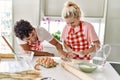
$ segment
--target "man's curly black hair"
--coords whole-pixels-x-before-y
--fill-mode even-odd
[[[22,41],[24,37],[29,37],[29,35],[32,31],[34,29],[31,24],[27,21],[23,20],[20,20],[19,22],[18,20],[14,26],[14,30],[16,37],[20,38]]]

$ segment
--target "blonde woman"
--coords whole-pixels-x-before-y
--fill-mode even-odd
[[[71,1],[67,1],[65,4],[65,5],[62,12],[62,16],[65,20],[66,21],[66,25],[63,30],[62,35],[62,39],[64,43],[64,45],[66,49],[69,53],[71,53],[75,54],[74,59],[89,60],[91,59],[90,54],[91,53],[95,51],[97,47],[98,48],[99,48],[100,42],[98,37],[94,29],[92,24],[88,22],[84,21],[81,20],[81,11],[78,5]]]

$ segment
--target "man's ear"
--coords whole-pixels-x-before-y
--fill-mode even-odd
[[[31,29],[34,30],[35,30],[35,28]]]

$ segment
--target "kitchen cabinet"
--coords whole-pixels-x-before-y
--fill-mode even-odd
[[[75,4],[76,2],[83,11],[84,15],[84,16],[89,17],[94,17],[103,18],[104,14],[104,9],[106,4],[105,3],[106,0],[74,0],[75,2]],[[46,16],[61,16],[61,14],[64,4],[66,1],[67,0],[43,0],[42,3],[43,5],[44,3],[43,8],[44,6],[43,14]]]

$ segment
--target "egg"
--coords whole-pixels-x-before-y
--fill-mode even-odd
[[[34,69],[36,70],[40,70],[40,64],[35,64]]]

